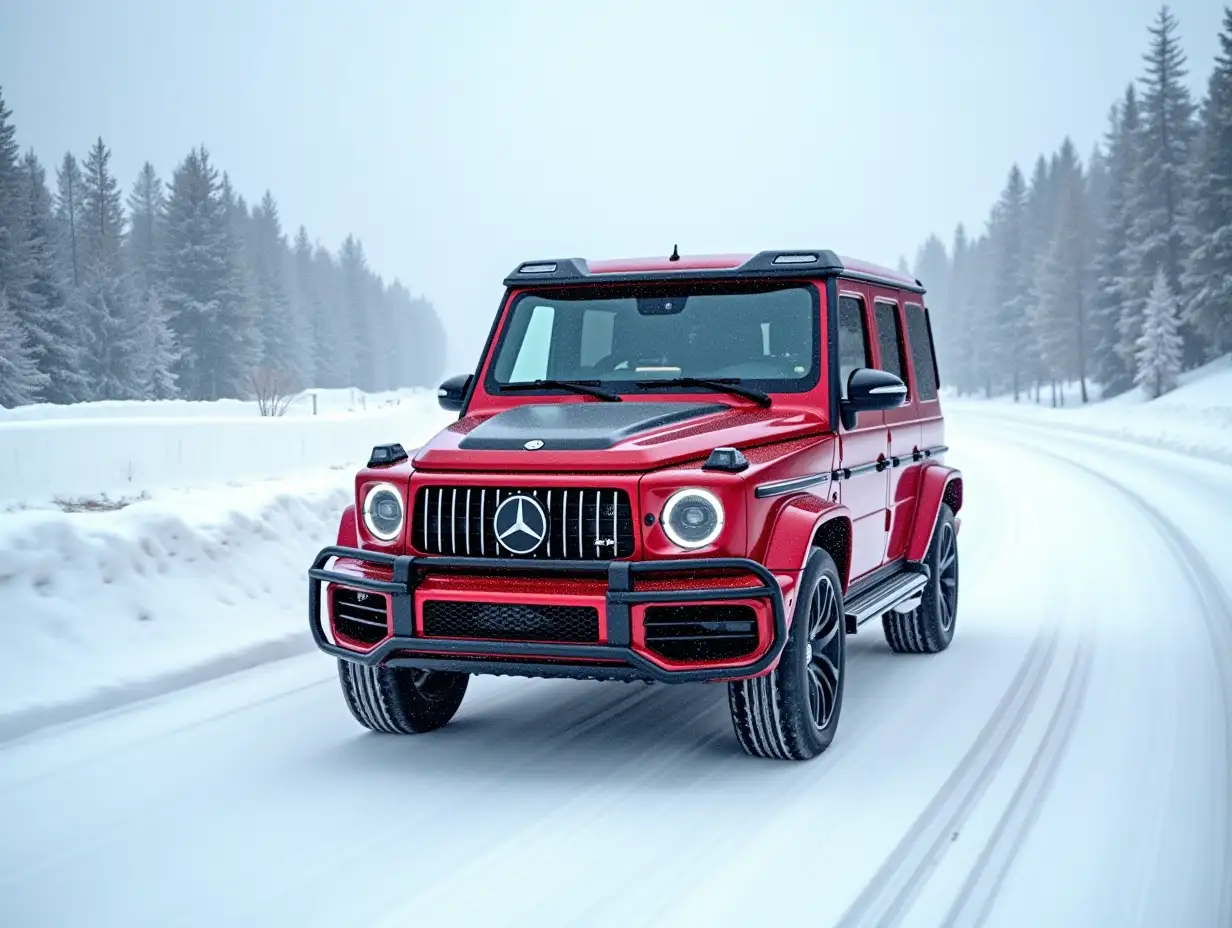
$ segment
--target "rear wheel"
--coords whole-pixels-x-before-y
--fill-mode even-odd
[[[820,754],[830,746],[837,728],[842,705],[845,664],[845,626],[840,578],[832,557],[822,549],[815,549],[802,573],[802,580],[786,646],[775,670],[761,677],[729,684],[729,703],[736,735],[743,749],[752,756],[779,759],[808,760]]]
[[[372,667],[339,659],[338,670],[345,701],[355,719],[373,731],[402,734],[422,733],[437,729],[448,723],[456,713],[466,692],[470,674],[463,673],[420,670],[409,668]]]
[[[909,613],[887,612],[882,619],[886,640],[893,651],[901,653],[936,653],[946,649],[953,638],[957,613],[959,570],[955,515],[948,505],[942,504],[925,562],[931,572],[919,606]]]

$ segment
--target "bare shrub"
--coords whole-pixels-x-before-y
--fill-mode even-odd
[[[281,417],[298,394],[294,389],[293,379],[284,372],[266,368],[259,368],[249,377],[249,384],[257,402],[260,415],[264,417]]]

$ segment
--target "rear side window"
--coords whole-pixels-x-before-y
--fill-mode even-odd
[[[842,398],[846,398],[848,378],[854,370],[864,367],[871,367],[871,356],[862,298],[847,296],[840,296],[838,310],[840,386]]]
[[[881,359],[881,369],[893,374],[901,379],[906,380],[904,373],[906,366],[900,320],[895,303],[876,301],[875,306],[875,319]]]
[[[912,360],[918,387],[919,400],[925,401],[935,399],[937,395],[939,379],[935,361],[935,354],[928,320],[922,307],[915,304],[906,304],[908,332],[910,341]]]

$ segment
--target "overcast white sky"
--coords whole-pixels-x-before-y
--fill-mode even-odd
[[[190,147],[203,142],[250,202],[271,188],[289,232],[302,223],[331,249],[351,230],[361,238],[373,267],[433,299],[451,334],[450,370],[470,370],[490,323],[505,273],[523,258],[667,254],[675,242],[687,253],[812,246],[891,264],[935,230],[948,238],[958,220],[980,227],[1012,161],[1029,162],[1070,133],[1084,156],[1105,130],[1107,108],[1140,71],[1155,0],[1022,0],[1018,2],[851,0],[677,0],[476,2],[368,0],[346,2],[0,0],[0,86],[15,116],[20,142],[52,165],[69,149],[79,154],[101,133],[126,191],[143,160],[152,160],[165,180]],[[1196,92],[1206,87],[1222,13],[1218,0],[1177,0],[1174,4]]]

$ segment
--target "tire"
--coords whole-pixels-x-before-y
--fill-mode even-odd
[[[809,760],[827,750],[837,730],[842,704],[845,674],[845,623],[840,576],[831,555],[820,549],[814,549],[802,573],[800,590],[790,626],[787,642],[776,669],[767,675],[728,684],[729,705],[737,739],[745,752],[755,757],[790,760]]]
[[[345,701],[351,713],[360,724],[373,731],[398,734],[425,733],[442,727],[451,720],[459,708],[466,691],[470,675],[465,673],[416,670],[409,668],[372,667],[339,659],[338,672]]]
[[[930,578],[924,589],[920,605],[910,613],[887,612],[882,619],[885,638],[891,649],[898,653],[937,653],[946,649],[953,638],[957,615],[959,567],[955,515],[948,505],[942,504],[925,561],[930,571]]]

